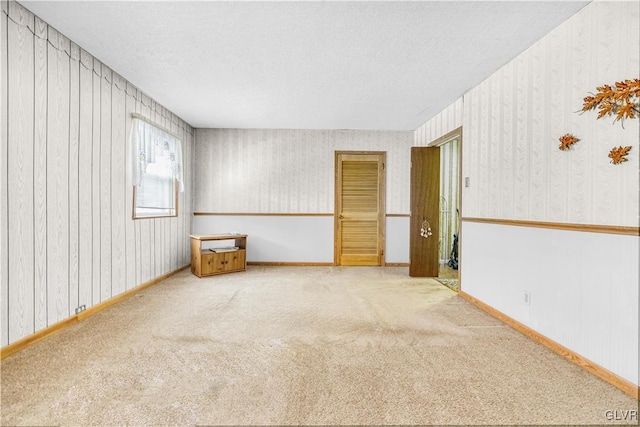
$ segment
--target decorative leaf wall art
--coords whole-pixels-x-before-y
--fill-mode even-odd
[[[617,82],[612,86],[607,84],[596,87],[597,93],[589,95],[583,98],[583,102],[582,112],[598,109],[597,120],[606,116],[614,116],[614,123],[619,120],[624,127],[624,120],[638,118],[640,115],[640,79],[636,78]],[[630,146],[620,146],[611,148],[608,156],[613,164],[617,165],[628,161],[627,156],[632,147]],[[561,143],[560,150],[566,150],[563,147],[563,138],[571,135],[568,134],[560,138]]]
[[[573,144],[577,143],[580,139],[571,134],[568,133],[559,138],[560,143],[559,148],[559,149],[563,151],[570,149]]]
[[[583,113],[597,108],[598,112],[597,119],[607,116],[615,116],[614,122],[619,121],[623,122],[626,119],[632,119],[637,117],[640,113],[640,79],[629,79],[615,83],[614,87],[607,84],[597,87],[597,93],[587,96],[583,99],[584,103],[582,109]]]
[[[632,148],[631,146],[624,147],[621,146],[617,147],[613,147],[609,153],[608,157],[612,159],[611,163],[615,164],[619,164],[627,161],[628,159],[626,157]]]

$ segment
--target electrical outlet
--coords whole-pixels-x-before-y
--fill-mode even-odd
[[[530,292],[525,290],[523,296],[523,301],[525,304],[526,305],[530,305],[531,299],[531,297]]]
[[[469,177],[465,177],[464,180],[464,184],[465,188],[471,187],[470,186],[470,179]]]
[[[81,312],[86,310],[86,304],[85,306],[84,304],[80,306],[75,309],[75,314],[79,314]]]

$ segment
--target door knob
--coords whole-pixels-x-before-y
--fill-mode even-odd
[[[339,219],[344,219],[344,216],[343,215],[339,215]]]

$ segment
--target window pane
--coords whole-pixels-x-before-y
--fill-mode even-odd
[[[181,170],[180,161],[180,141],[170,134],[137,118],[133,123],[132,136],[133,153],[135,157],[134,173],[135,177],[135,210],[134,217],[163,216],[177,216],[177,204],[176,181],[179,177],[177,172]]]

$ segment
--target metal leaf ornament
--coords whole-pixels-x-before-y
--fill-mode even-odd
[[[580,139],[571,134],[566,133],[568,134],[566,134],[559,138],[560,143],[559,148],[560,150],[565,151],[569,149],[573,144],[577,143]]]
[[[628,161],[627,156],[632,147],[630,146],[624,147],[620,146],[612,148],[608,156],[608,157],[612,159],[611,162],[615,165]]]
[[[583,112],[598,109],[597,119],[607,116],[615,116],[614,122],[619,121],[623,122],[626,119],[632,119],[640,115],[640,79],[627,79],[623,81],[616,82],[614,86],[606,85],[597,87],[597,93],[587,96],[583,99],[584,103],[582,109]]]

